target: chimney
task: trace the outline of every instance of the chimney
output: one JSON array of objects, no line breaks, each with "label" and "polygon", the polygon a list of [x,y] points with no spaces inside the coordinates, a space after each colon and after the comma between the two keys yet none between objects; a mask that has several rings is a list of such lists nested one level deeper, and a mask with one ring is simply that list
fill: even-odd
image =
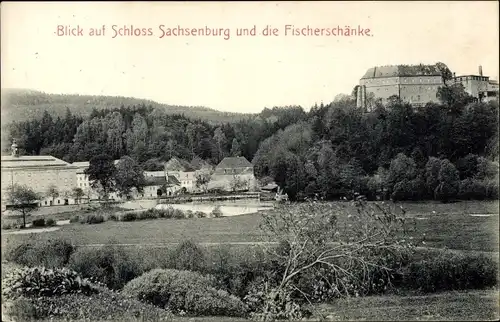
[{"label": "chimney", "polygon": [[479,69],[479,75],[482,76],[483,76],[482,67],[480,64]]},{"label": "chimney", "polygon": [[453,73],[453,78],[457,77],[456,76],[456,73],[454,71]]},{"label": "chimney", "polygon": [[19,157],[19,153],[18,146],[16,143],[15,139],[14,138],[13,143],[11,146],[11,155],[14,157]]}]

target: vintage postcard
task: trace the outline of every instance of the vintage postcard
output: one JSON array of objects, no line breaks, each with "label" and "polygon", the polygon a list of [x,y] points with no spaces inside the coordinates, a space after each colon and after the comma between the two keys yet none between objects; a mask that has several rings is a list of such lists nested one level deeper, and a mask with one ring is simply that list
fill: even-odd
[{"label": "vintage postcard", "polygon": [[499,3],[495,1],[435,1],[125,2],[5,2],[1,4],[1,188],[2,321],[192,321],[499,320]]}]

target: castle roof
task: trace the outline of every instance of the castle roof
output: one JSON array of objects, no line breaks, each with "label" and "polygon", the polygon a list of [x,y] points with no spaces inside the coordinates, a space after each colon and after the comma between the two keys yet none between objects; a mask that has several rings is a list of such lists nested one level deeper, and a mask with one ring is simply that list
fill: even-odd
[{"label": "castle roof", "polygon": [[436,65],[425,65],[422,64],[418,65],[394,65],[374,67],[367,70],[365,74],[361,79],[376,78],[392,77],[425,76],[441,76],[441,72],[439,70]]}]

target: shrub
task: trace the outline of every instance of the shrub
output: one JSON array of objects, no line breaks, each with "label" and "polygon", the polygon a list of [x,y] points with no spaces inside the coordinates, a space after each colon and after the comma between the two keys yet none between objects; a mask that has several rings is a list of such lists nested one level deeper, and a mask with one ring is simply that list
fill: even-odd
[{"label": "shrub", "polygon": [[490,287],[497,285],[498,279],[498,265],[492,258],[482,254],[469,254],[444,252],[434,257],[412,263],[405,269],[404,274],[403,286],[409,288],[420,290],[424,292],[431,292],[451,290],[479,289]]},{"label": "shrub", "polygon": [[133,212],[126,212],[128,213],[124,213],[119,216],[119,220],[122,221],[126,222],[127,221],[133,221],[137,220],[137,213]]},{"label": "shrub", "polygon": [[242,298],[249,292],[255,280],[262,278],[274,270],[265,256],[261,248],[249,248],[231,247],[227,245],[223,245],[215,248],[208,248],[206,264],[207,263],[205,271],[210,274],[216,277],[218,283],[218,287],[227,291],[232,294]]},{"label": "shrub", "polygon": [[185,217],[189,219],[195,218],[194,217],[194,212],[190,210],[186,211]]},{"label": "shrub", "polygon": [[499,198],[499,185],[498,180],[487,180],[485,184],[486,186],[486,197],[491,200],[498,200]]},{"label": "shrub", "polygon": [[11,222],[6,222],[2,223],[2,229],[7,230],[12,229],[14,226],[15,225]]},{"label": "shrub", "polygon": [[77,250],[71,257],[67,266],[79,273],[84,277],[97,281],[104,284],[111,289],[120,289],[129,281],[138,276],[142,273],[137,263],[130,258],[130,257],[122,248],[111,245],[105,245],[104,247],[98,248],[82,248]]},{"label": "shrub", "polygon": [[13,300],[12,300],[5,304],[5,315],[10,317],[19,319],[19,321],[29,321],[43,318],[44,317],[42,313],[38,311],[35,305],[30,299],[21,296]]},{"label": "shrub", "polygon": [[77,215],[75,215],[70,218],[70,223],[76,223],[80,222],[80,217]]},{"label": "shrub", "polygon": [[470,178],[460,181],[459,186],[459,191],[458,196],[460,199],[471,200],[481,200],[487,197],[486,185],[483,181],[475,179]]},{"label": "shrub", "polygon": [[172,218],[177,219],[182,219],[186,218],[183,211],[179,209],[174,209],[172,216]]},{"label": "shrub", "polygon": [[143,220],[156,219],[160,218],[159,213],[156,209],[152,208],[142,212],[138,213],[137,218],[139,220]]},{"label": "shrub", "polygon": [[249,304],[252,310],[251,317],[254,320],[263,321],[286,320],[290,320],[295,321],[299,320],[311,314],[307,310],[303,308],[291,298],[291,290],[286,290],[268,289],[266,286],[261,284],[252,289],[249,294],[245,297],[244,301]]},{"label": "shrub", "polygon": [[55,318],[55,320],[88,321],[157,321],[173,320],[173,316],[170,312],[138,301],[107,290],[102,290],[101,292],[90,296],[79,294],[65,294],[61,296],[53,297],[46,297],[30,298],[20,297],[12,301],[12,305],[6,309],[7,315],[21,321],[28,321],[34,319],[39,320],[51,318]]},{"label": "shrub", "polygon": [[51,227],[51,226],[55,226],[56,224],[55,220],[51,218],[48,218],[46,221],[46,226]]},{"label": "shrub", "polygon": [[117,214],[113,213],[108,216],[108,220],[114,221],[118,221],[119,219]]},{"label": "shrub", "polygon": [[47,269],[43,267],[35,267],[31,268],[23,268],[14,270],[2,280],[3,286],[2,295],[12,299],[18,296],[33,297],[50,296],[54,296],[71,293],[81,293],[89,295],[98,292],[97,288],[92,285],[88,280],[82,278],[75,272],[65,268],[57,269]]},{"label": "shrub", "polygon": [[45,220],[44,218],[40,218],[38,219],[34,219],[32,222],[32,226],[35,227],[45,227]]},{"label": "shrub", "polygon": [[68,262],[71,255],[75,249],[73,245],[68,241],[61,239],[53,239],[37,241],[36,239],[24,242],[7,251],[6,255],[6,259],[18,264],[31,267],[38,266],[43,266],[48,268],[61,267],[65,266]]},{"label": "shrub", "polygon": [[187,312],[191,312],[196,315],[207,316],[243,316],[246,312],[245,306],[241,300],[223,290],[218,290],[214,288],[209,288],[206,290],[192,290],[186,293],[185,309]]},{"label": "shrub", "polygon": [[167,207],[166,209],[162,209],[163,214],[164,214],[163,218],[173,218],[174,212],[174,208],[171,206]]},{"label": "shrub", "polygon": [[197,211],[194,213],[194,217],[197,218],[206,218],[207,216],[208,215],[204,212],[200,211]]},{"label": "shrub", "polygon": [[100,214],[88,214],[81,218],[80,223],[85,224],[96,224],[103,223],[105,220],[104,216]]},{"label": "shrub", "polygon": [[245,314],[245,307],[240,300],[224,291],[218,290],[214,288],[215,282],[214,278],[210,276],[204,276],[198,273],[188,271],[155,269],[142,275],[128,283],[124,288],[123,293],[145,302],[164,308],[168,308],[174,312],[179,312],[183,311],[195,315],[209,315],[242,316]]},{"label": "shrub", "polygon": [[174,268],[181,270],[198,271],[202,271],[205,266],[206,260],[206,255],[204,249],[203,249],[193,241],[188,240],[182,242],[172,251],[171,256],[171,262],[175,264]]},{"label": "shrub", "polygon": [[220,206],[217,206],[212,210],[211,215],[213,218],[219,218],[223,216],[223,214],[220,208]]}]

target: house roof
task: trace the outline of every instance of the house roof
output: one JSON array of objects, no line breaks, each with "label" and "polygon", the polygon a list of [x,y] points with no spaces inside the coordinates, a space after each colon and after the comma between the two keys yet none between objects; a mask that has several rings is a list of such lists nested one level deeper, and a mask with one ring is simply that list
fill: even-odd
[{"label": "house roof", "polygon": [[146,186],[164,185],[165,183],[166,185],[167,181],[165,177],[158,177],[152,176],[154,177],[145,177],[145,182]]},{"label": "house roof", "polygon": [[225,157],[217,166],[218,169],[244,168],[253,167],[253,165],[244,157]]},{"label": "house roof", "polygon": [[163,171],[144,171],[144,175],[147,177],[164,177],[165,175],[165,171],[161,170]]},{"label": "house roof", "polygon": [[13,168],[36,167],[45,167],[60,166],[74,168],[71,164],[60,159],[56,158],[52,156],[1,156],[1,168]]},{"label": "house roof", "polygon": [[189,162],[188,162],[184,160],[173,157],[165,164],[165,170],[168,171],[193,171],[193,169]]},{"label": "house roof", "polygon": [[381,66],[375,67],[368,69],[362,79],[373,78],[395,77],[412,76],[441,76],[441,72],[439,70],[436,65],[397,65]]},{"label": "house roof", "polygon": [[168,178],[168,184],[171,185],[180,185],[180,183],[178,179],[174,176],[169,175]]},{"label": "house roof", "polygon": [[146,177],[145,178],[146,186],[153,186],[172,185],[180,185],[180,183],[175,176],[168,176],[168,181],[163,175],[162,177],[156,176],[148,176]]}]

